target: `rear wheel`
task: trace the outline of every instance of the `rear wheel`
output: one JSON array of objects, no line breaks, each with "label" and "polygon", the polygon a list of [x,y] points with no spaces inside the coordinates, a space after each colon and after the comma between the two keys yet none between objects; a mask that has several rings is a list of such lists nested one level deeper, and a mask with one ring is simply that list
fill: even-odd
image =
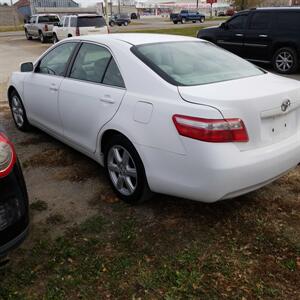
[{"label": "rear wheel", "polygon": [[152,196],[148,186],[143,164],[139,155],[130,141],[122,135],[115,135],[110,140],[106,146],[104,156],[106,173],[112,187],[117,195],[124,201],[131,204],[136,204],[147,200]]},{"label": "rear wheel", "polygon": [[116,24],[114,23],[116,22],[112,21],[108,24],[112,27]]},{"label": "rear wheel", "polygon": [[201,17],[200,19],[200,23],[204,23],[205,19],[205,17]]},{"label": "rear wheel", "polygon": [[21,131],[27,131],[30,129],[30,125],[27,118],[26,112],[21,99],[16,91],[12,91],[10,95],[10,97],[9,102],[13,118],[14,121],[17,128]]},{"label": "rear wheel", "polygon": [[298,58],[297,53],[293,48],[287,47],[283,47],[276,51],[273,57],[272,63],[273,67],[278,73],[285,74],[290,74],[296,72],[299,66]]}]

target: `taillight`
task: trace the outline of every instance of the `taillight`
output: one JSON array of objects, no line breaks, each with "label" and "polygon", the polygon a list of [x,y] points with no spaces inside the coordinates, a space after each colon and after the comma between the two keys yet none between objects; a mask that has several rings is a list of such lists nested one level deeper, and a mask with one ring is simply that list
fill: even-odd
[{"label": "taillight", "polygon": [[76,27],[76,36],[80,36],[80,31],[79,27]]},{"label": "taillight", "polygon": [[48,26],[49,25],[45,24],[44,29],[44,31],[48,31]]},{"label": "taillight", "polygon": [[183,136],[207,142],[221,143],[224,142],[248,142],[249,140],[246,128],[242,120],[240,119],[208,119],[192,117],[180,115],[173,115],[173,121],[179,134]]},{"label": "taillight", "polygon": [[16,162],[16,154],[13,145],[8,139],[5,135],[0,133],[0,178],[3,177],[7,176],[11,171],[13,167]]}]

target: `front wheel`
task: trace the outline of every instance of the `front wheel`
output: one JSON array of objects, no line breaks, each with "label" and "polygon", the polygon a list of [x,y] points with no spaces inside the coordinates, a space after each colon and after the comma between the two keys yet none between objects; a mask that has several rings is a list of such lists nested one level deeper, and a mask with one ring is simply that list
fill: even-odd
[{"label": "front wheel", "polygon": [[56,34],[54,32],[53,34],[53,43],[55,44],[59,41]]},{"label": "front wheel", "polygon": [[115,22],[112,21],[108,24],[112,27],[115,25]]},{"label": "front wheel", "polygon": [[41,31],[39,35],[40,41],[41,43],[45,43],[45,38],[42,32]]},{"label": "front wheel", "polygon": [[201,17],[200,19],[200,23],[204,23],[205,19],[205,17]]},{"label": "front wheel", "polygon": [[182,24],[185,24],[186,23],[186,19],[184,17],[181,21]]},{"label": "front wheel", "polygon": [[128,22],[126,20],[124,23],[124,26],[128,26]]},{"label": "front wheel", "polygon": [[27,40],[32,40],[32,36],[30,35],[29,34],[27,30],[25,30],[25,35]]},{"label": "front wheel", "polygon": [[27,118],[26,112],[21,99],[16,91],[13,91],[10,96],[9,103],[14,122],[16,126],[20,131],[24,131],[25,132],[29,130],[30,129],[30,125]]},{"label": "front wheel", "polygon": [[272,64],[274,69],[279,73],[284,74],[288,74],[295,73],[297,70],[299,65],[297,53],[293,48],[287,47],[283,47],[276,51],[273,57]]},{"label": "front wheel", "polygon": [[106,174],[114,191],[122,200],[130,204],[136,204],[147,200],[151,195],[148,185],[143,164],[139,155],[130,141],[122,135],[114,135],[106,146],[104,156]]}]

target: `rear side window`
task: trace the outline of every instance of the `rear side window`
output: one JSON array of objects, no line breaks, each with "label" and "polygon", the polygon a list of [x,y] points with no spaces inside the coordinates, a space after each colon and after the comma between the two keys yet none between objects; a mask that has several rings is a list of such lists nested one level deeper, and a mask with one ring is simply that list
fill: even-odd
[{"label": "rear side window", "polygon": [[123,79],[116,63],[114,59],[112,58],[110,62],[104,77],[103,82],[105,84],[114,86],[119,87],[125,88],[125,85]]},{"label": "rear side window", "polygon": [[279,30],[298,31],[300,30],[300,12],[296,12],[288,11],[286,12],[277,12],[274,17],[275,23],[275,28],[279,29]]},{"label": "rear side window", "polygon": [[272,20],[271,19],[272,14],[267,12],[257,12],[256,14],[255,12],[251,19],[250,25],[250,29],[268,29],[270,26]]},{"label": "rear side window", "polygon": [[71,17],[70,26],[71,27],[77,27],[77,18],[75,17]]},{"label": "rear side window", "polygon": [[102,27],[106,26],[106,24],[104,18],[101,16],[93,16],[91,17],[78,17],[77,24],[78,27]]},{"label": "rear side window", "polygon": [[59,19],[57,16],[39,16],[38,22],[41,23],[59,23],[60,20]]}]

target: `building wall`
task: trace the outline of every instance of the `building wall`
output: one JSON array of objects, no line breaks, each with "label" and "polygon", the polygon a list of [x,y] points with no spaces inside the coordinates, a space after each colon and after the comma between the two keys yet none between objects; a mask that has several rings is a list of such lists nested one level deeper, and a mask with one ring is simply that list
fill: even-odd
[{"label": "building wall", "polygon": [[71,0],[30,0],[30,2],[31,6],[35,8],[36,7],[78,7],[79,5],[79,4]]},{"label": "building wall", "polygon": [[22,19],[18,14],[15,8],[13,7],[7,7],[1,6],[0,9],[0,26],[11,26],[18,25],[22,22],[21,18]]}]

